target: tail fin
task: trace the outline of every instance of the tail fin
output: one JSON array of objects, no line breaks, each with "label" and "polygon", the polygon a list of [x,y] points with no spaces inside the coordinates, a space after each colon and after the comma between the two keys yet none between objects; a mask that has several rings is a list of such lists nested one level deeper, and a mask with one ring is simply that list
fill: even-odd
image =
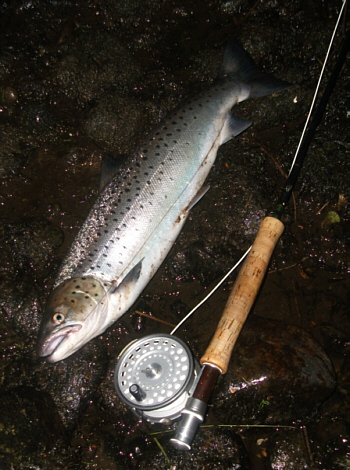
[{"label": "tail fin", "polygon": [[261,72],[254,62],[250,55],[241,47],[235,39],[231,38],[229,41],[225,51],[222,64],[218,74],[218,78],[225,76],[230,76],[236,80],[238,80],[249,86],[249,97],[258,97],[281,91],[290,87],[291,85],[285,81],[274,78]]}]

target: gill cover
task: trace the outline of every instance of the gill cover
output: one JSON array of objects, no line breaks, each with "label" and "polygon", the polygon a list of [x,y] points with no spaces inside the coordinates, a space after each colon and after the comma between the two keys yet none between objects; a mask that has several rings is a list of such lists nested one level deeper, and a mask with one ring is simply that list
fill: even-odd
[{"label": "gill cover", "polygon": [[53,315],[58,312],[64,315],[64,320],[74,320],[81,321],[85,319],[98,304],[103,303],[106,294],[107,282],[104,287],[100,281],[91,276],[68,279],[55,288],[50,297],[47,306],[47,311],[50,311]]},{"label": "gill cover", "polygon": [[38,338],[38,356],[50,356],[58,347],[61,343],[74,333],[78,332],[97,308],[102,312],[108,310],[102,307],[107,303],[107,293],[110,283],[103,283],[91,276],[75,278],[66,280],[54,289],[48,300],[40,328]]},{"label": "gill cover", "polygon": [[142,265],[142,259],[131,270],[120,283],[99,280],[93,276],[87,276],[68,279],[56,287],[49,298],[47,304],[40,328],[38,337],[37,352],[40,357],[46,357],[49,362],[56,362],[64,359],[72,354],[93,338],[101,334],[124,313],[129,302],[137,290],[136,286],[140,276]]}]

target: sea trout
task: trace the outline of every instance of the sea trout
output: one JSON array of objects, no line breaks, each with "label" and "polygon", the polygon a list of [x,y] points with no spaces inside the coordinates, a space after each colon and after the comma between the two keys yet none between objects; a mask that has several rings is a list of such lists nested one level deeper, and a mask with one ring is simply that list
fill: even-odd
[{"label": "sea trout", "polygon": [[40,328],[38,340],[38,355],[45,357],[51,362],[63,360],[75,352],[94,337],[100,335],[131,307],[162,263],[183,227],[190,210],[205,192],[203,184],[215,160],[218,148],[223,144],[249,127],[252,122],[236,118],[231,111],[232,107],[243,100],[281,91],[289,86],[286,82],[271,77],[260,72],[251,57],[232,39],[227,46],[218,76],[210,88],[177,107],[145,139],[143,143],[128,160],[121,165],[116,174],[101,193],[76,237],[59,271],[53,291],[48,300]]}]

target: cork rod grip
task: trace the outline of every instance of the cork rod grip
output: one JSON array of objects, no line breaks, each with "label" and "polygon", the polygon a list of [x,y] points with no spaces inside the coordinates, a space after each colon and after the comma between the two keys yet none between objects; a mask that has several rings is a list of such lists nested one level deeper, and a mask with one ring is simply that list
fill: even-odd
[{"label": "cork rod grip", "polygon": [[256,297],[268,266],[271,257],[275,247],[284,229],[283,223],[274,217],[266,217],[262,222],[252,247],[239,273],[229,297],[215,333],[208,347],[200,361],[201,365],[205,364],[209,364],[219,368],[222,374],[226,373],[233,349],[237,339]]}]

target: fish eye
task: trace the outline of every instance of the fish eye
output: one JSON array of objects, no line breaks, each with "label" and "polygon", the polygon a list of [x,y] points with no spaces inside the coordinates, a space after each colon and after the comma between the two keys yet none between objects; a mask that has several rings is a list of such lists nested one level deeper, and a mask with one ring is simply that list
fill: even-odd
[{"label": "fish eye", "polygon": [[59,324],[63,323],[65,319],[65,316],[60,312],[56,312],[53,316],[52,318],[54,323]]}]

